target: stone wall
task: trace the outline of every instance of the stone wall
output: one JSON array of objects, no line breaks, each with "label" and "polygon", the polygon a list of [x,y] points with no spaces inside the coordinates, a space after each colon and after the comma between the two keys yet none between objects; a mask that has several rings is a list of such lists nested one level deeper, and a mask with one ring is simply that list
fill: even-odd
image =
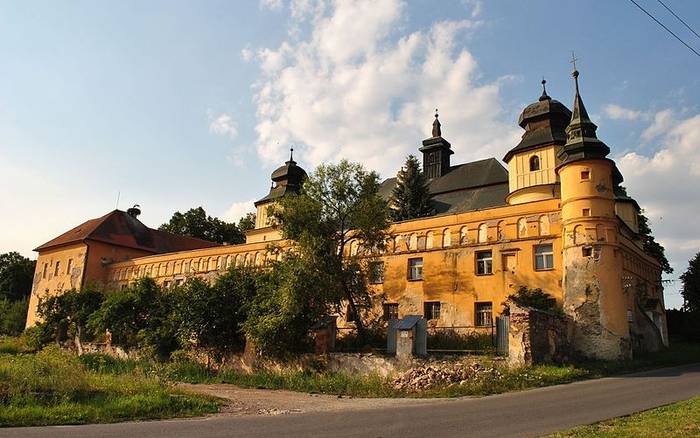
[{"label": "stone wall", "polygon": [[530,308],[520,307],[510,303],[509,349],[508,360],[510,365],[518,366],[545,363],[564,363],[569,361],[571,357],[574,326],[572,319],[566,316]]}]

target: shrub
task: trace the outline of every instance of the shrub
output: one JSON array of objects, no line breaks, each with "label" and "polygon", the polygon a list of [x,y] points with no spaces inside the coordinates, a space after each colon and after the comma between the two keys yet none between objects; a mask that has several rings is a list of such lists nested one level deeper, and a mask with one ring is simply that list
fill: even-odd
[{"label": "shrub", "polygon": [[72,289],[59,295],[47,297],[39,301],[38,312],[43,319],[44,329],[57,341],[64,340],[68,337],[74,337],[78,343],[85,338],[90,339],[90,334],[86,328],[88,319],[100,306],[104,297],[101,291],[92,288],[83,290]]},{"label": "shrub", "polygon": [[516,293],[508,296],[504,305],[507,305],[508,302],[512,302],[519,306],[557,313],[563,313],[561,307],[557,302],[555,298],[546,292],[539,288],[531,289],[525,286],[521,286]]},{"label": "shrub", "polygon": [[435,350],[462,350],[476,352],[484,352],[494,350],[492,333],[459,333],[454,330],[440,330],[428,333],[427,342],[428,349]]}]

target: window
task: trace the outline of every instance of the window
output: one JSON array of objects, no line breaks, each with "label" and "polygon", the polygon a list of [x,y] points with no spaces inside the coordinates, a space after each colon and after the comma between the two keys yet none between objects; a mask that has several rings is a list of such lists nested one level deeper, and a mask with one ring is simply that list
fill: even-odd
[{"label": "window", "polygon": [[43,271],[42,274],[42,278],[45,279],[46,279],[48,270],[48,263],[44,263]]},{"label": "window", "polygon": [[54,276],[58,276],[60,271],[60,263],[58,260],[55,265]]},{"label": "window", "polygon": [[175,282],[175,286],[179,286],[183,284],[184,282],[184,280],[182,279],[176,279]]},{"label": "window", "polygon": [[586,208],[582,209],[582,216],[586,217],[590,217],[591,215],[591,213],[590,208]]},{"label": "window", "polygon": [[481,303],[475,303],[475,325],[481,327],[488,327],[492,326],[492,302],[483,302]]},{"label": "window", "polygon": [[423,258],[412,258],[408,260],[408,280],[422,280],[423,276]]},{"label": "window", "polygon": [[68,260],[66,271],[66,274],[70,275],[73,267],[73,260],[71,259]]},{"label": "window", "polygon": [[427,320],[440,319],[440,302],[436,301],[431,301],[429,302],[424,302],[424,318]]},{"label": "window", "polygon": [[488,275],[493,273],[493,266],[492,251],[482,251],[476,253],[476,271],[477,275]]},{"label": "window", "polygon": [[585,257],[591,257],[592,255],[592,247],[582,247],[582,256]]},{"label": "window", "polygon": [[540,170],[540,160],[538,156],[536,155],[535,155],[530,158],[530,171],[536,171]]},{"label": "window", "polygon": [[399,319],[398,312],[399,305],[396,303],[383,303],[383,319],[388,321],[393,320]]},{"label": "window", "polygon": [[481,243],[485,243],[488,239],[488,226],[485,224],[480,224],[478,228],[478,242]]},{"label": "window", "polygon": [[581,171],[581,179],[582,181],[586,181],[590,180],[590,171],[588,170],[583,170],[585,171]]},{"label": "window", "polygon": [[535,269],[539,271],[546,270],[550,270],[554,268],[553,257],[553,248],[551,244],[546,244],[544,245],[539,245],[535,247]]},{"label": "window", "polygon": [[164,281],[163,283],[163,287],[167,289],[168,288],[170,288],[171,284],[171,282],[169,281]]},{"label": "window", "polygon": [[380,284],[384,282],[384,262],[372,262],[369,267],[369,280],[371,284]]}]

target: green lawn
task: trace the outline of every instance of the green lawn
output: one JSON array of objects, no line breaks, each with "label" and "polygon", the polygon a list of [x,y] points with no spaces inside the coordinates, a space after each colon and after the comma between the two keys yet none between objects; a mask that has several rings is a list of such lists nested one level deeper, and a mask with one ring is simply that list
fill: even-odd
[{"label": "green lawn", "polygon": [[17,426],[98,423],[131,420],[194,416],[217,412],[219,403],[216,399],[186,393],[173,388],[156,377],[125,373],[103,373],[87,369],[75,355],[50,347],[38,353],[21,352],[21,348],[10,341],[0,341],[0,426]]},{"label": "green lawn", "polygon": [[578,438],[597,437],[633,438],[642,437],[700,437],[700,397],[689,400],[657,408],[647,411],[598,423],[588,426],[579,427],[568,431],[552,435],[552,438],[574,437]]}]

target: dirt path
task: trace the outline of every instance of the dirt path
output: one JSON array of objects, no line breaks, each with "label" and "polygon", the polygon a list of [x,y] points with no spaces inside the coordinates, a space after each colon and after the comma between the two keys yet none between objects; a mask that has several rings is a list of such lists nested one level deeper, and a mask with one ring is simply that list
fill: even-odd
[{"label": "dirt path", "polygon": [[424,399],[390,398],[358,398],[321,394],[312,394],[281,390],[246,389],[229,384],[177,384],[178,387],[192,392],[214,396],[229,401],[221,410],[222,414],[243,416],[250,415],[277,415],[301,413],[342,411],[377,408],[381,407],[402,406],[428,404],[435,400]]}]

